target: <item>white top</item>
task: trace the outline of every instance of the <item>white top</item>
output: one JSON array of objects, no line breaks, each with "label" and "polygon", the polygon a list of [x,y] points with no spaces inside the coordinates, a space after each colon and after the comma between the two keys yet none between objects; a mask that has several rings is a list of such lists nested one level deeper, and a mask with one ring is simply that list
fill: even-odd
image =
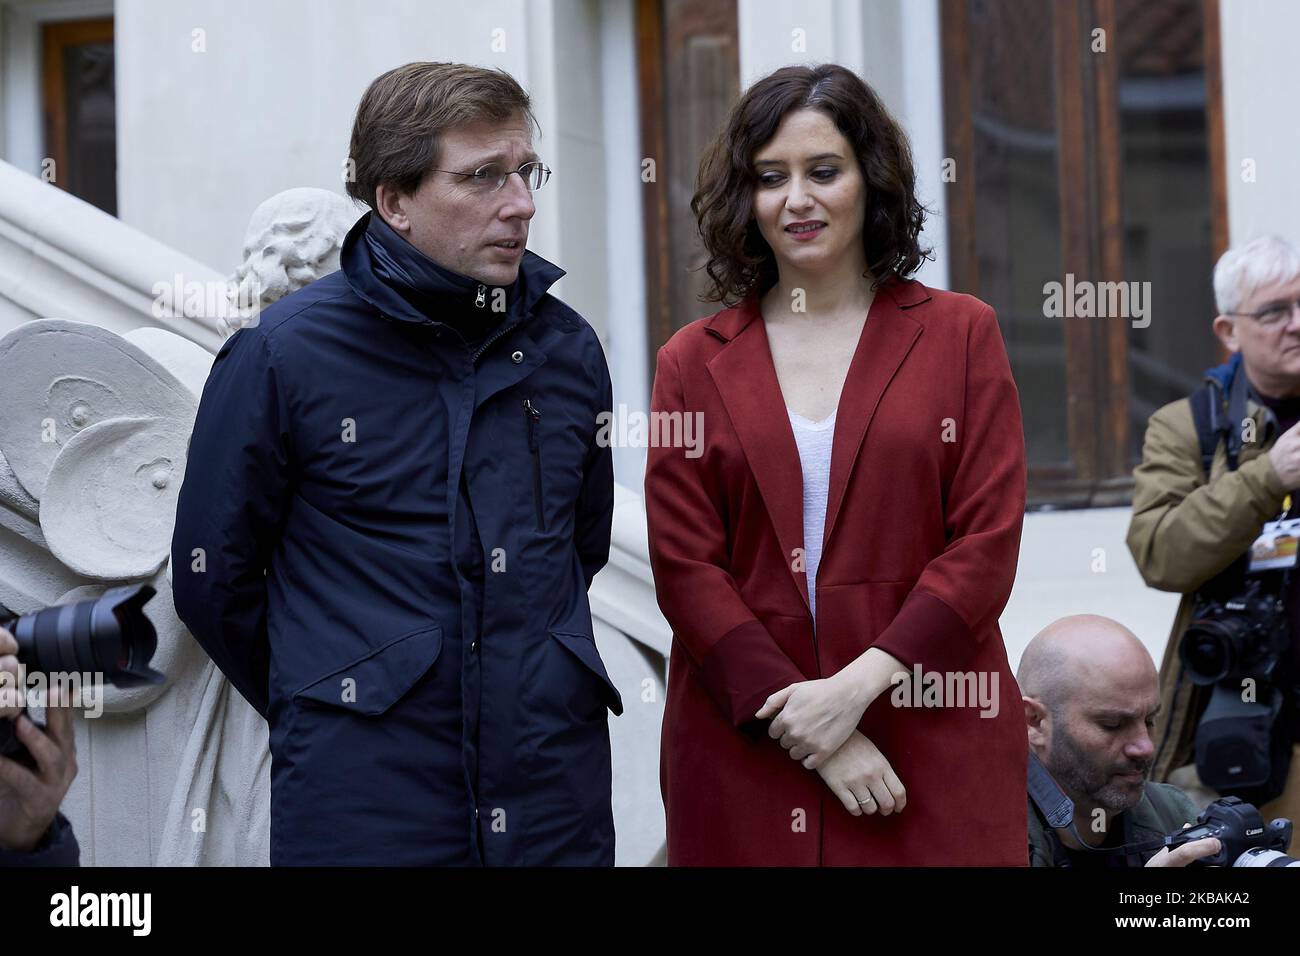
[{"label": "white top", "polygon": [[803,480],[803,509],[804,555],[809,601],[815,628],[816,624],[816,578],[821,555],[827,507],[831,457],[836,413],[819,422],[814,422],[787,409],[800,458]]}]

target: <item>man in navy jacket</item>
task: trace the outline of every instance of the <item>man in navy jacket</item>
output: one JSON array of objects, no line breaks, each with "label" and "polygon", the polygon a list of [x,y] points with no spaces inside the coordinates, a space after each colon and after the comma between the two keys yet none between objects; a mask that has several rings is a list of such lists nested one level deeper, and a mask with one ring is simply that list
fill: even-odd
[{"label": "man in navy jacket", "polygon": [[614,841],[607,711],[623,707],[595,646],[586,588],[608,558],[613,496],[611,449],[596,440],[599,417],[613,404],[607,366],[595,331],[547,290],[564,272],[525,249],[535,190],[550,176],[534,151],[528,95],[506,73],[454,64],[413,63],[378,77],[358,105],[349,156],[357,172],[347,191],[371,207],[343,242],[342,269],[277,302],[229,340],[216,358],[195,422],[173,538],[172,567],[176,611],[232,683],[269,720],[272,761],[271,864],[410,864],[415,865],[612,864]]}]

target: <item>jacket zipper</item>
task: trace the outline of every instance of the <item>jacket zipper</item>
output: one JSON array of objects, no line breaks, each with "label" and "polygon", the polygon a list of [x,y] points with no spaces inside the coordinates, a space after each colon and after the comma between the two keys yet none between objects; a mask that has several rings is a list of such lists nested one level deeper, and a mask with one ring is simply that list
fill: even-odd
[{"label": "jacket zipper", "polygon": [[476,362],[481,355],[493,344],[519,324],[518,322],[509,323],[508,325],[503,322],[503,325],[478,347],[471,355],[471,361]]},{"label": "jacket zipper", "polygon": [[544,517],[542,503],[542,479],[539,441],[537,431],[541,416],[539,411],[530,399],[525,399],[523,405],[527,417],[529,448],[533,461],[533,489],[535,509],[535,518],[537,530],[545,531]]},{"label": "jacket zipper", "polygon": [[477,288],[475,303],[476,308],[483,308],[486,303],[486,295],[487,287],[483,284],[479,284]]}]

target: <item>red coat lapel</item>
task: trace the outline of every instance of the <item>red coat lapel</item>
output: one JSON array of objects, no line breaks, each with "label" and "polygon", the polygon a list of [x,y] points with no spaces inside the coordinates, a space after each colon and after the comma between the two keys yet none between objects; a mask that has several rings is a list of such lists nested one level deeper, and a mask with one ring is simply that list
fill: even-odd
[{"label": "red coat lapel", "polygon": [[884,392],[922,331],[921,325],[906,315],[904,310],[930,299],[928,292],[919,282],[889,282],[878,289],[846,376],[838,407],[833,444],[823,551],[831,539],[847,487],[867,431]]},{"label": "red coat lapel", "polygon": [[803,547],[802,470],[756,297],[750,296],[733,309],[722,312],[708,324],[712,333],[730,342],[706,366],[720,394],[770,516],[789,571],[808,605],[806,574],[794,572],[795,549]]},{"label": "red coat lapel", "polygon": [[[710,320],[708,330],[729,344],[707,363],[708,370],[720,394],[770,516],[789,569],[808,604],[806,576],[793,570],[795,549],[803,547],[802,470],[756,296],[752,296]],[[824,541],[829,543],[857,457],[880,399],[923,329],[903,311],[930,299],[928,291],[918,282],[889,282],[878,289],[846,377],[838,408],[833,448]]]}]

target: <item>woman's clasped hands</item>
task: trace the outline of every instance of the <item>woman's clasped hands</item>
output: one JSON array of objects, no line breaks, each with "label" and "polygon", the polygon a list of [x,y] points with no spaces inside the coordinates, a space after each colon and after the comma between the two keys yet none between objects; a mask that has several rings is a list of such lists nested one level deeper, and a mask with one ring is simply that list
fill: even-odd
[{"label": "woman's clasped hands", "polygon": [[[815,770],[848,811],[855,816],[901,812],[906,804],[906,791],[892,767],[876,745],[856,728],[876,693],[871,692],[872,683],[862,677],[860,659],[831,677],[794,683],[772,694],[756,714],[757,719],[772,718],[768,733],[786,749],[792,759],[799,760],[805,768]],[[888,660],[899,664],[891,655]]]}]

